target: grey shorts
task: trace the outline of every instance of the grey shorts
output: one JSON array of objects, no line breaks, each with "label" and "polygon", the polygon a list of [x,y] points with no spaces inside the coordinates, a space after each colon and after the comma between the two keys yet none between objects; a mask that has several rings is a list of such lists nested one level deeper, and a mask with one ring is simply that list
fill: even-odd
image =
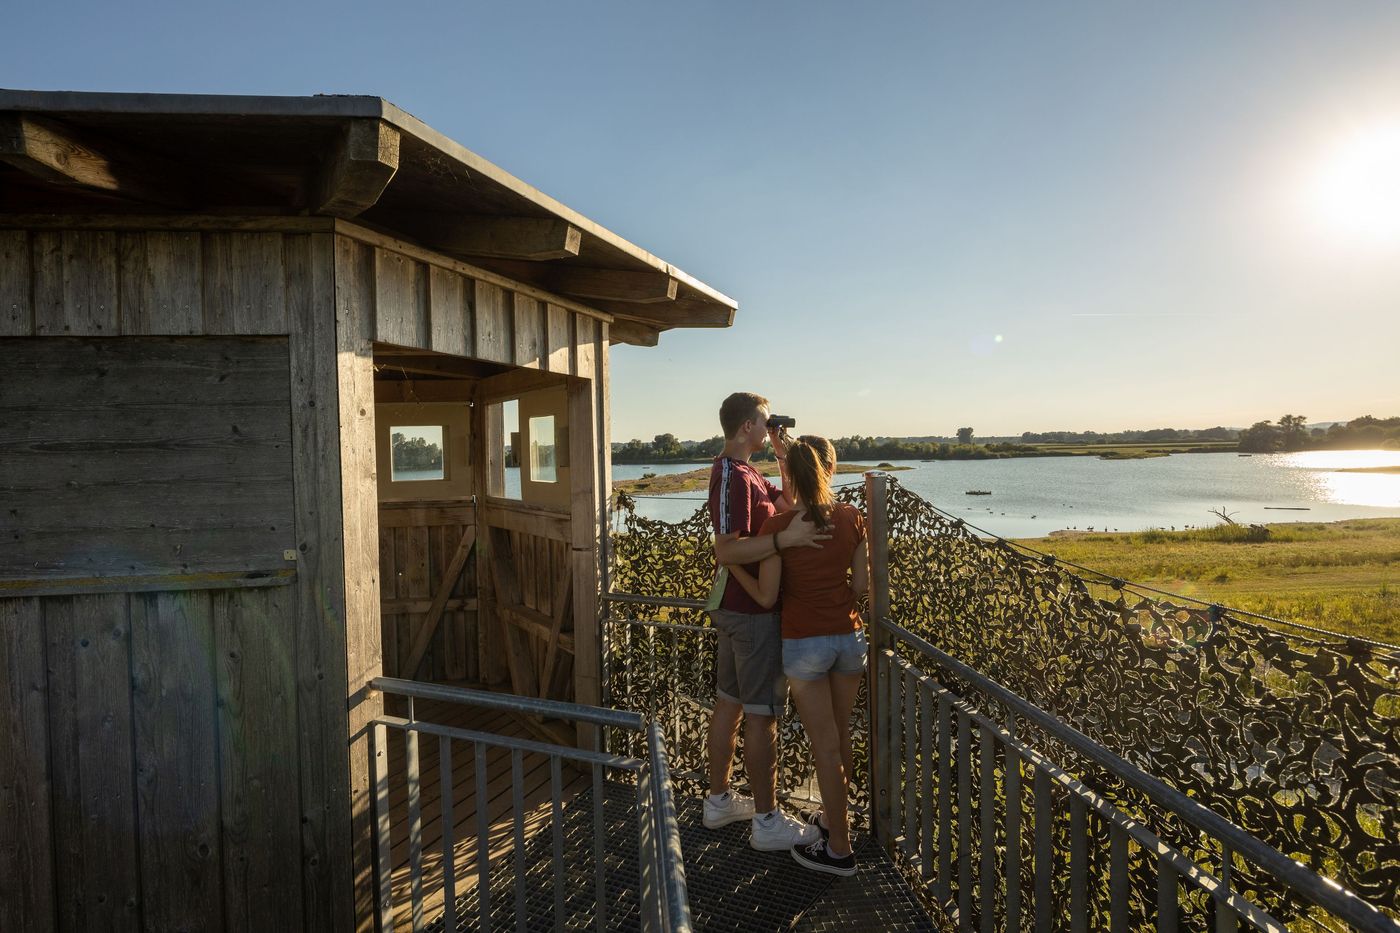
[{"label": "grey shorts", "polygon": [[854,674],[860,673],[865,668],[867,649],[866,638],[863,629],[851,633],[790,639],[784,639],[782,649],[784,673],[789,679],[805,681],[817,680],[831,673]]},{"label": "grey shorts", "polygon": [[786,682],[782,669],[782,644],[780,615],[776,613],[749,614],[724,610],[715,610],[710,613],[712,622],[718,634],[718,648],[716,685],[718,697],[740,704],[746,713],[774,717],[781,716],[786,703]]}]

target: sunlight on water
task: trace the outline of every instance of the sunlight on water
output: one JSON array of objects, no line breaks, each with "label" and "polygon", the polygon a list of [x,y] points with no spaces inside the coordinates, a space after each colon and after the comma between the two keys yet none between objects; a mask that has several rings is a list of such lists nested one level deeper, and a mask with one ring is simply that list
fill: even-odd
[{"label": "sunlight on water", "polygon": [[1323,501],[1341,504],[1392,508],[1400,506],[1400,473],[1356,472],[1352,471],[1388,468],[1400,470],[1400,451],[1364,450],[1360,451],[1314,451],[1280,455],[1278,459],[1288,465],[1308,472],[1298,476],[1299,481],[1311,485],[1317,498]]}]

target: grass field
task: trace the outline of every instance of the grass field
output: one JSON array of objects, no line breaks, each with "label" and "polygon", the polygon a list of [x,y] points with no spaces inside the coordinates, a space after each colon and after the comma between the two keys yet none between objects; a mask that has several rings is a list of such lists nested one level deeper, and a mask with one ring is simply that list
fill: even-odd
[{"label": "grass field", "polygon": [[1267,537],[1247,526],[1222,526],[1188,531],[1155,531],[1103,534],[1067,532],[1023,542],[1032,547],[1115,576],[1189,596],[1400,645],[1400,519],[1369,519],[1324,523],[1291,523],[1268,525]]},{"label": "grass field", "polygon": [[1234,441],[1212,442],[1208,441],[1177,443],[1164,442],[1152,443],[1095,445],[1054,444],[1033,444],[1037,449],[1056,455],[1069,456],[1098,456],[1105,459],[1141,459],[1167,456],[1173,454],[1235,451],[1238,444]]}]

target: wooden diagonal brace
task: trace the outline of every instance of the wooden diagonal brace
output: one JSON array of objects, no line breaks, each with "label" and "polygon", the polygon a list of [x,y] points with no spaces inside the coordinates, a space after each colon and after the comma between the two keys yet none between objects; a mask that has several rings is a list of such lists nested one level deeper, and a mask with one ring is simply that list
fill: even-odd
[{"label": "wooden diagonal brace", "polygon": [[404,669],[409,677],[415,678],[435,634],[452,591],[474,547],[477,531],[476,524],[467,528],[441,581],[425,619],[418,631],[411,652]]}]

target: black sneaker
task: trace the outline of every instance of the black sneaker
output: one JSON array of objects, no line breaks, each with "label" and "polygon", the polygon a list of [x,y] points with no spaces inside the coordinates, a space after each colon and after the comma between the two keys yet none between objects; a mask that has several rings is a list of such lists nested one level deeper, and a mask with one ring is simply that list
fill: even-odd
[{"label": "black sneaker", "polygon": [[812,811],[805,816],[805,822],[817,827],[823,840],[829,839],[830,835],[830,830],[825,826],[821,822],[822,811]]},{"label": "black sneaker", "polygon": [[824,839],[810,844],[793,846],[791,850],[794,860],[804,867],[813,870],[840,876],[853,876],[857,869],[854,853],[839,858],[831,854]]}]

